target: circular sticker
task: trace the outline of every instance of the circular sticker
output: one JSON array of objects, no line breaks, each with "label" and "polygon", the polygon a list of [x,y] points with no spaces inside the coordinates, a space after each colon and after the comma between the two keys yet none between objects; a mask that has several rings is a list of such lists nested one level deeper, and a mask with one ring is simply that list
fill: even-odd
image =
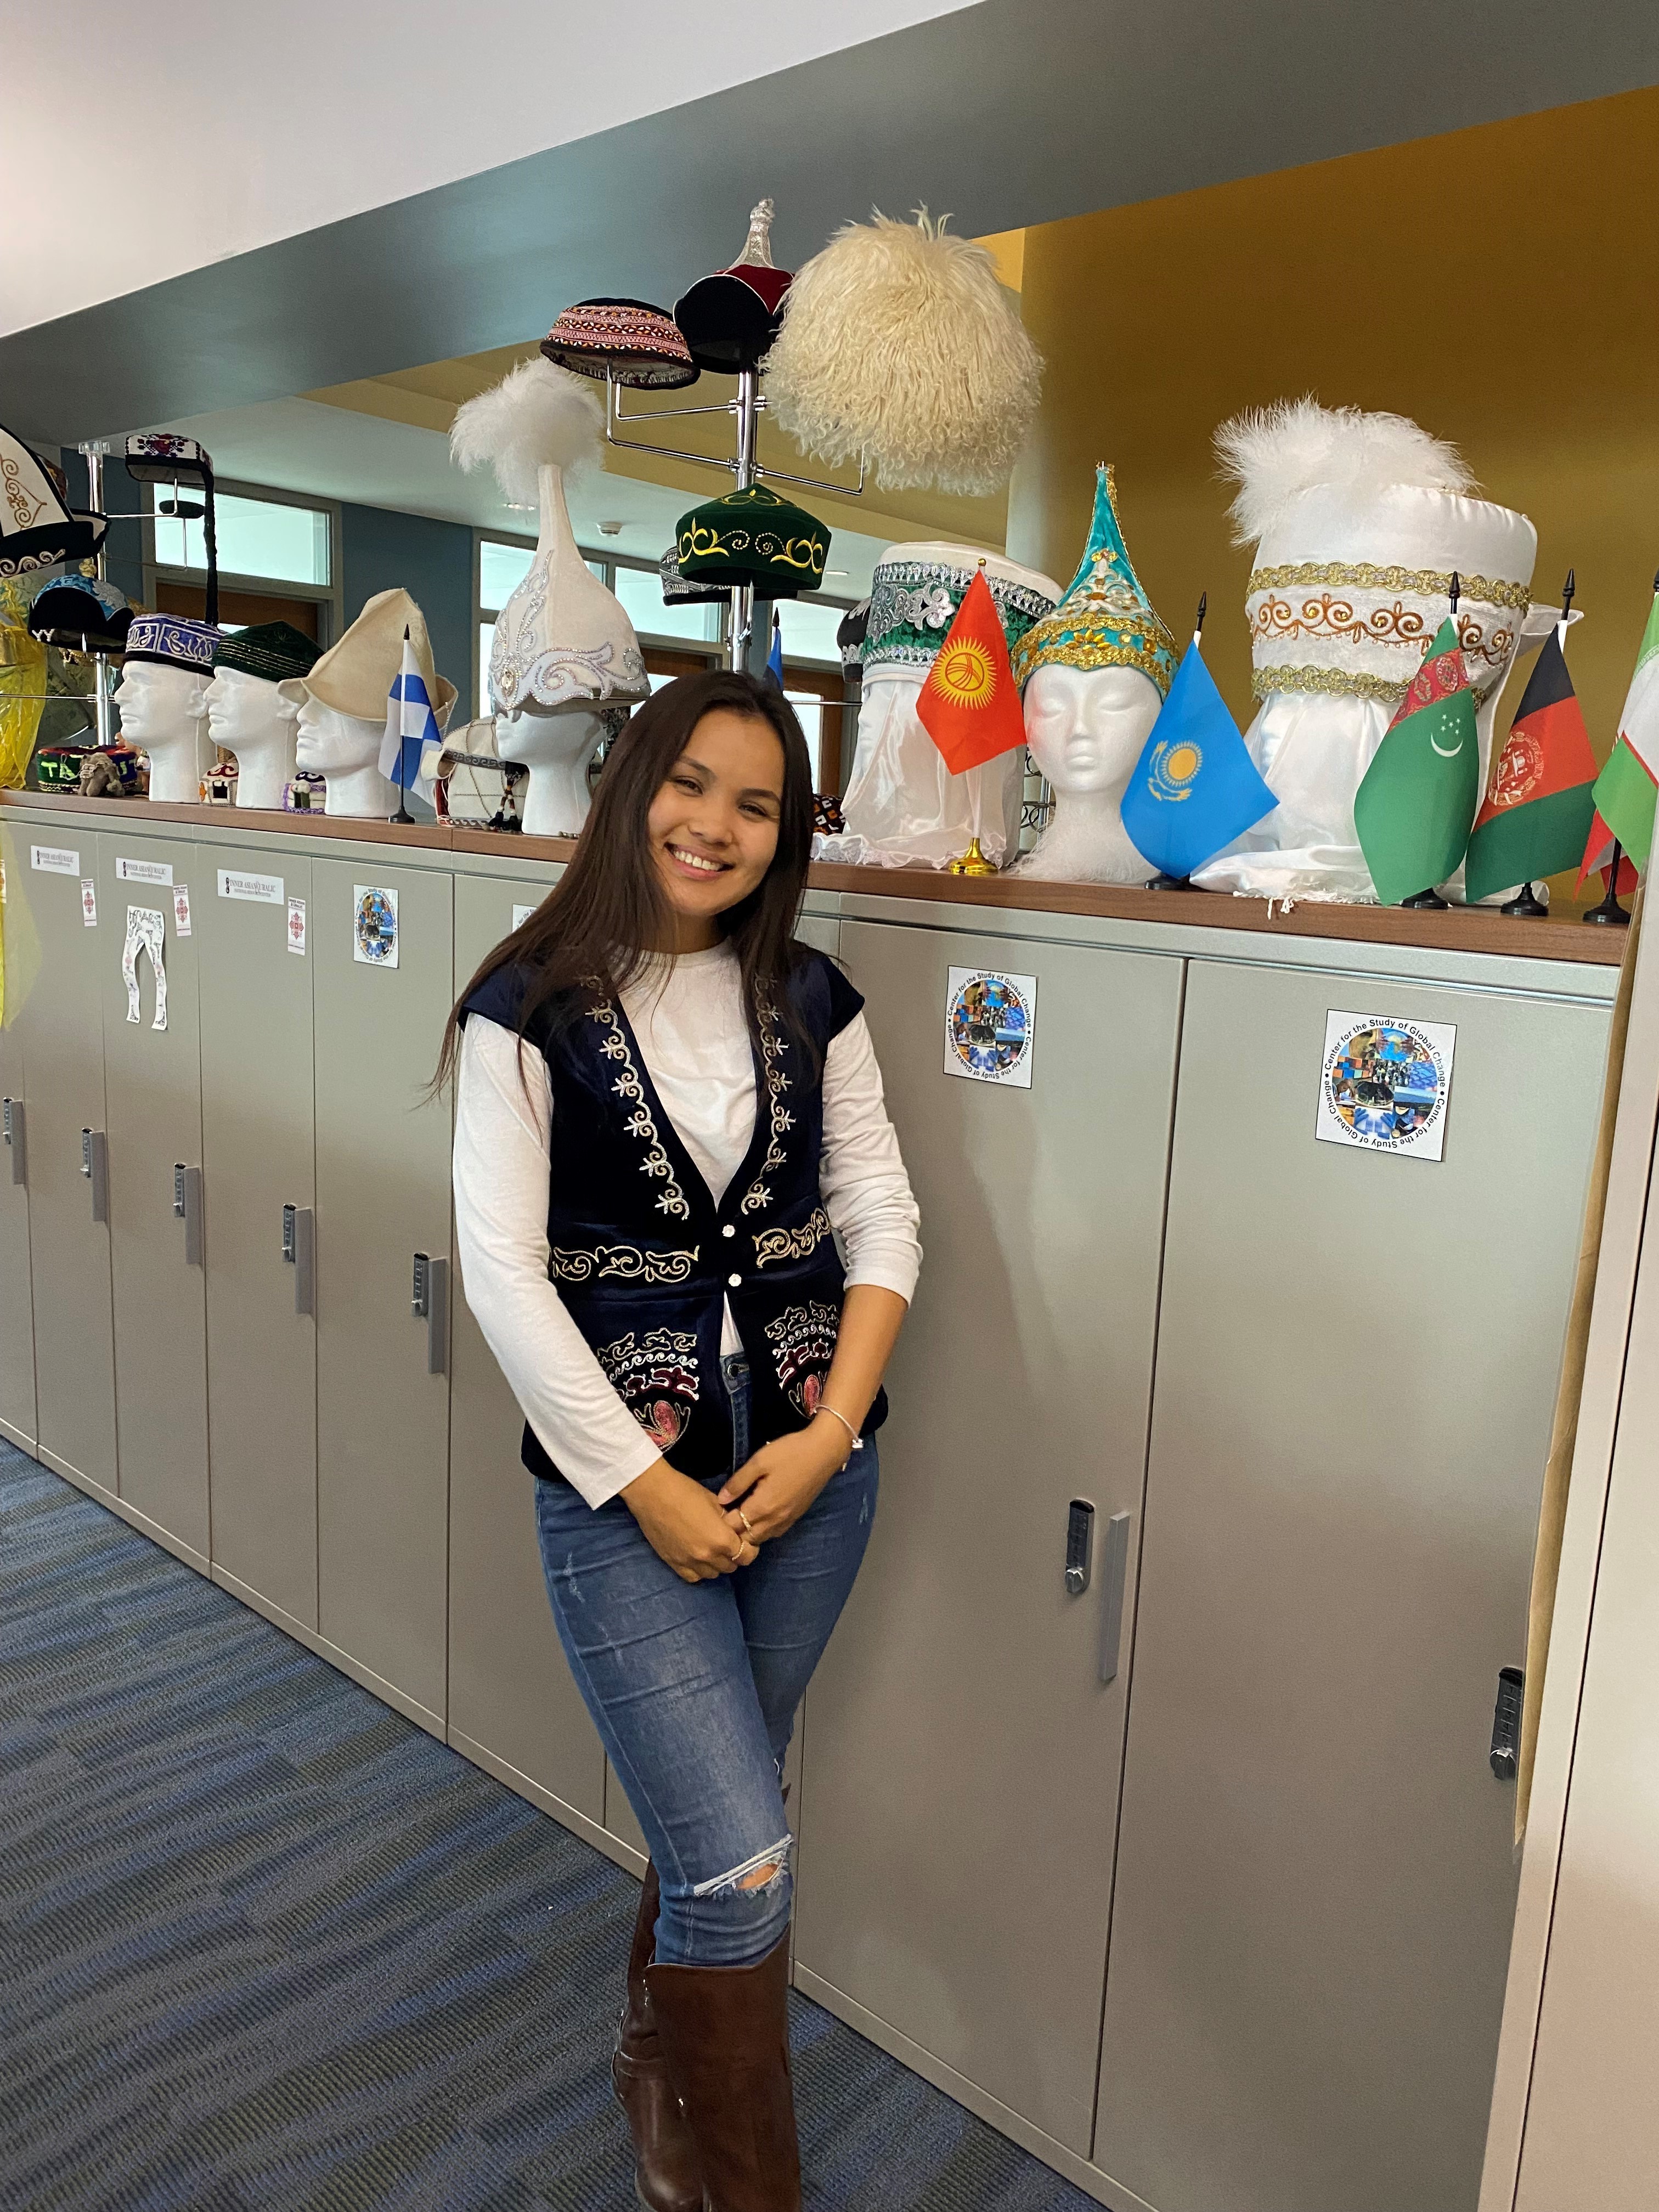
[{"label": "circular sticker", "polygon": [[395,903],[387,892],[376,887],[362,890],[357,901],[355,922],[356,945],[362,958],[374,964],[385,964],[392,959],[397,945],[397,917]]},{"label": "circular sticker", "polygon": [[1359,1024],[1340,1034],[1327,1052],[1324,1073],[1325,1096],[1331,1111],[1358,1141],[1376,1148],[1394,1150],[1412,1147],[1427,1133],[1444,1110],[1449,1074],[1442,1051],[1414,1024]]},{"label": "circular sticker", "polygon": [[1032,1027],[1031,1011],[1024,993],[1010,977],[994,973],[975,973],[967,977],[952,994],[947,1009],[947,1035],[952,1049],[966,1069],[975,1076],[1006,1081],[1020,1068],[1030,1049]]}]

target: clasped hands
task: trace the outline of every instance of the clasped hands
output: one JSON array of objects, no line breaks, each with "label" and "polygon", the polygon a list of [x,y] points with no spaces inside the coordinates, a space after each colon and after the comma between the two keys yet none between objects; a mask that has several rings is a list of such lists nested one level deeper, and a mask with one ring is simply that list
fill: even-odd
[{"label": "clasped hands", "polygon": [[849,1455],[846,1429],[835,1417],[821,1413],[807,1427],[761,1446],[714,1493],[659,1458],[620,1493],[654,1550],[681,1579],[693,1583],[714,1578],[753,1562],[763,1543],[784,1533],[802,1516]]}]

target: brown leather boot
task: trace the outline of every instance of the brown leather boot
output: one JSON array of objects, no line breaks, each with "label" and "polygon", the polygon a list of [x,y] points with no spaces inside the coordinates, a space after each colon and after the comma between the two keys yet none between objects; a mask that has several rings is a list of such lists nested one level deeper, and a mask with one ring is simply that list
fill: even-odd
[{"label": "brown leather boot", "polygon": [[708,2193],[708,2212],[800,2212],[800,2176],[789,2059],[787,2000],[789,1971],[787,1936],[758,1965],[740,1968],[652,1964],[647,1976],[664,2054],[690,2127]]},{"label": "brown leather boot", "polygon": [[626,2002],[620,2019],[611,2069],[614,2089],[627,2118],[635,2148],[636,2197],[645,2212],[704,2212],[704,2190],[692,2132],[670,2082],[647,1977],[653,1956],[659,1897],[657,1871],[648,1862],[628,1964]]}]

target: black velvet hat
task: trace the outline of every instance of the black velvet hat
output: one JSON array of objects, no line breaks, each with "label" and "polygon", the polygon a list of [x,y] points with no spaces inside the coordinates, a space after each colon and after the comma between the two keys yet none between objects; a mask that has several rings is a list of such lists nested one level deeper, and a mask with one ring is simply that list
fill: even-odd
[{"label": "black velvet hat", "polygon": [[756,368],[776,337],[781,307],[792,275],[773,266],[769,238],[775,204],[769,198],[762,200],[751,213],[749,236],[738,262],[693,284],[675,305],[675,318],[696,368],[727,375]]}]

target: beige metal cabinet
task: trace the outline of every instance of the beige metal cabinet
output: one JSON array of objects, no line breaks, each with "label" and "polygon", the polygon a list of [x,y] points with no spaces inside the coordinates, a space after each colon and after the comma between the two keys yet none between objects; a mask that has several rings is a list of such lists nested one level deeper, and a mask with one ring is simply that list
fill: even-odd
[{"label": "beige metal cabinet", "polygon": [[119,955],[112,917],[99,900],[95,927],[83,917],[82,880],[97,888],[97,841],[90,822],[69,827],[30,823],[18,834],[15,860],[7,867],[7,934],[24,951],[31,937],[39,951],[39,967],[19,984],[15,1018],[28,1074],[27,1127],[38,1447],[46,1463],[96,1492],[117,1492],[117,1462],[100,963]]},{"label": "beige metal cabinet", "polygon": [[[289,951],[289,900],[309,908],[311,860],[274,843],[256,848],[204,845],[191,899],[200,994],[212,1559],[214,1577],[280,1621],[314,1632],[317,1625],[316,1361],[312,1231],[314,1210],[312,956]],[[285,1258],[284,1209],[295,1215]]]},{"label": "beige metal cabinet", "polygon": [[[205,1571],[209,1563],[208,1424],[203,1220],[201,1085],[195,914],[205,900],[198,848],[190,844],[116,830],[100,833],[98,944],[104,1029],[119,1498],[144,1527]],[[130,916],[143,916],[161,935],[161,974],[149,949],[134,953],[130,991],[125,955]],[[183,894],[190,927],[180,933],[176,901]]]},{"label": "beige metal cabinet", "polygon": [[[840,952],[863,994],[892,1114],[921,1207],[927,1261],[890,1377],[880,1509],[865,1568],[807,1697],[796,1957],[801,1984],[898,2035],[1075,2154],[1089,2152],[1127,1670],[1126,1638],[1111,1680],[1101,1679],[1113,1589],[1110,1523],[1139,1533],[1182,972],[1179,960],[847,920]],[[952,1079],[944,1072],[945,1009],[951,967],[1007,969],[1039,979],[1030,1090]],[[1068,1507],[1074,1498],[1094,1506],[1093,1579],[1079,1595],[1066,1584]],[[1133,1602],[1133,1545],[1122,1603]]]},{"label": "beige metal cabinet", "polygon": [[[446,1698],[450,1109],[447,1099],[426,1097],[453,993],[452,876],[443,868],[389,867],[377,858],[313,861],[309,957],[313,974],[316,1129],[318,1629],[321,1636],[378,1692],[424,1726],[443,1732]],[[358,911],[365,891],[396,896],[396,964],[357,957],[373,927]],[[429,1318],[413,1312],[416,1255],[432,1263]]]},{"label": "beige metal cabinet", "polygon": [[[3,934],[4,984],[3,1026],[0,1026],[0,1093],[9,1103],[3,1145],[0,1145],[0,1432],[32,1452],[37,1442],[27,1168],[28,1115],[20,1007],[39,969],[39,948],[25,896],[10,895],[19,884],[19,842],[9,823],[0,825],[0,930]],[[21,865],[29,864],[26,843]]]},{"label": "beige metal cabinet", "polygon": [[[1469,2212],[1477,2191],[1515,1896],[1512,1795],[1487,1765],[1498,1669],[1522,1660],[1532,1540],[1607,1032],[1605,1004],[1538,997],[1196,961],[1189,970],[1174,1147],[1134,1672],[1106,1999],[1095,2164],[1164,2212]],[[1314,1141],[1328,1010],[1456,1024],[1453,1085],[1441,1164]]]},{"label": "beige metal cabinet", "polygon": [[[534,1519],[533,1479],[520,1460],[523,1417],[468,1307],[463,1283],[457,1298],[453,1334],[449,1498],[449,1741],[548,1805],[601,1829],[605,1826],[606,1778],[604,1752],[570,1675],[556,1631],[541,1571]],[[512,929],[515,908],[538,902],[547,881],[479,876],[456,878],[455,982],[462,988],[491,947]]]}]

